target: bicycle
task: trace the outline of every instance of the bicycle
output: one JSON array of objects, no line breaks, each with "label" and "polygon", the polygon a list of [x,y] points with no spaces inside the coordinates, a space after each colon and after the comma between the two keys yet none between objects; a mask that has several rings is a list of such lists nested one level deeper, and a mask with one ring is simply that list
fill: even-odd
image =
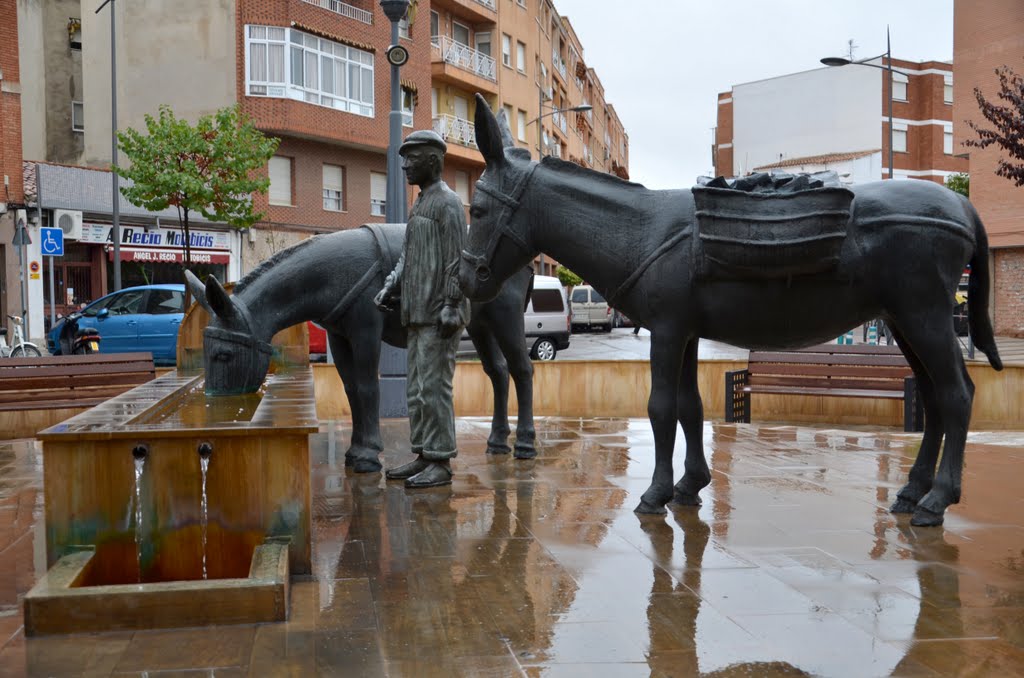
[{"label": "bicycle", "polygon": [[42,357],[42,352],[34,343],[26,341],[22,330],[23,320],[20,316],[9,315],[7,316],[14,324],[14,339],[13,344],[9,346],[6,341],[7,327],[0,328],[0,357],[4,358],[9,357],[15,358],[20,357]]}]

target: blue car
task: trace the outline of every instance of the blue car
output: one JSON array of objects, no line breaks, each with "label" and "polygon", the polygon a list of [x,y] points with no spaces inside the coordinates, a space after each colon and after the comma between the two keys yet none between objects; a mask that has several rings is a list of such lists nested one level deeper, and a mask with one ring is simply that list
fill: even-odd
[{"label": "blue car", "polygon": [[[184,314],[184,284],[159,284],[127,288],[100,298],[83,309],[78,324],[80,329],[95,328],[101,336],[100,353],[151,352],[155,363],[170,365],[176,364],[176,346],[178,330]],[[64,321],[56,323],[47,336],[48,349],[52,355],[60,355],[59,337]]]}]

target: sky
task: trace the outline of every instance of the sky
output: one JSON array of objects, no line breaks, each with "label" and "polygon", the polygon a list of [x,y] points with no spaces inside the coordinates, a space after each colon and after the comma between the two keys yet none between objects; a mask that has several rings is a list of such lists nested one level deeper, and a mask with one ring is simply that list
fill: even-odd
[{"label": "sky", "polygon": [[822,56],[845,56],[850,38],[855,42],[855,59],[878,56],[886,51],[886,24],[890,29],[893,58],[916,61],[953,59],[953,0],[628,0],[553,0],[561,16],[569,18],[584,47],[584,61],[596,71],[604,87],[606,100],[613,104],[630,137],[629,178],[650,188],[682,188],[694,184],[697,176],[712,173],[712,129],[716,124],[717,94],[739,84],[821,67]]}]

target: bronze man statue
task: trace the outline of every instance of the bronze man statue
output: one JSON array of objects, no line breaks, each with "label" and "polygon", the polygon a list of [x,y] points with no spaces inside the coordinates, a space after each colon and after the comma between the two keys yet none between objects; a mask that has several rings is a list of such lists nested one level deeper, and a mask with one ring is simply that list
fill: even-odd
[{"label": "bronze man statue", "polygon": [[379,308],[388,309],[396,302],[395,291],[399,293],[402,323],[407,327],[408,365],[408,403],[412,450],[418,456],[413,461],[388,471],[388,479],[404,479],[407,488],[422,488],[451,484],[452,473],[449,460],[457,455],[452,387],[456,351],[462,330],[469,320],[469,303],[458,285],[458,268],[467,228],[462,201],[441,179],[446,143],[433,131],[424,130],[411,133],[399,149],[408,184],[419,186],[420,192],[410,213],[401,257],[375,299]]}]

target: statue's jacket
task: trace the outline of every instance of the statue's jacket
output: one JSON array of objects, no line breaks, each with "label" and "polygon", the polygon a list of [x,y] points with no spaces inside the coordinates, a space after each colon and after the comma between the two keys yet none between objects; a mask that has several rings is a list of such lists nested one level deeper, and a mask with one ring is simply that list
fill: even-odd
[{"label": "statue's jacket", "polygon": [[470,304],[458,287],[458,266],[467,230],[464,209],[460,198],[441,180],[420,193],[411,211],[407,227],[402,257],[396,269],[400,274],[401,296],[401,318],[404,325],[437,325],[442,307],[448,303],[458,308],[462,326],[468,324]]}]

